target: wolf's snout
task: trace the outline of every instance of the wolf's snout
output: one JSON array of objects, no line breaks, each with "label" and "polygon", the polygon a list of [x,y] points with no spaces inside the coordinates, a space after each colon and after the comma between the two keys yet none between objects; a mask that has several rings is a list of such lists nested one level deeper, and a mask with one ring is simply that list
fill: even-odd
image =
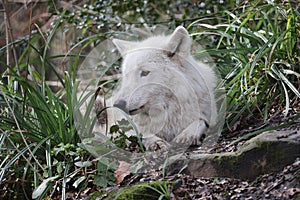
[{"label": "wolf's snout", "polygon": [[128,113],[128,111],[126,107],[126,103],[127,104],[125,100],[121,99],[116,101],[115,101],[113,105],[113,106],[118,108],[122,110],[127,113]]}]

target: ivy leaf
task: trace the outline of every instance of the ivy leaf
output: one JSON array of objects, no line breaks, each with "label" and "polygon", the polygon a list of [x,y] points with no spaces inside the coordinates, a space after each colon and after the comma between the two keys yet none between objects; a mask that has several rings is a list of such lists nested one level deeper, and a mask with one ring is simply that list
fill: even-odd
[{"label": "ivy leaf", "polygon": [[114,125],[110,127],[110,133],[114,133],[118,132],[119,128],[119,126],[118,125]]}]

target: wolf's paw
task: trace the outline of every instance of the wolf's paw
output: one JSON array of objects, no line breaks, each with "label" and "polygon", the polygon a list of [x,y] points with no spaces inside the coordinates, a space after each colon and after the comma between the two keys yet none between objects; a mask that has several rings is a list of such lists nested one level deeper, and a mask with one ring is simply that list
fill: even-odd
[{"label": "wolf's paw", "polygon": [[147,150],[152,151],[167,151],[169,149],[170,145],[164,140],[162,140],[162,139],[155,136],[151,137],[153,138],[145,138],[143,141],[143,143]]},{"label": "wolf's paw", "polygon": [[200,121],[195,121],[189,125],[186,129],[174,138],[172,142],[179,144],[192,145],[201,145],[203,141],[206,136],[207,127],[205,121],[203,120],[198,120]]},{"label": "wolf's paw", "polygon": [[162,140],[159,140],[154,143],[150,144],[148,148],[146,148],[150,151],[167,151],[169,149],[169,145],[167,144],[168,143]]},{"label": "wolf's paw", "polygon": [[181,134],[179,135],[175,138],[174,139],[172,142],[176,144],[183,144],[188,146],[191,145],[200,145],[202,143],[204,138],[205,138],[205,134],[201,134],[200,136],[197,134]]},{"label": "wolf's paw", "polygon": [[182,144],[191,145],[197,143],[197,137],[195,135],[187,134],[182,134],[178,135],[175,139],[174,137],[173,143],[174,142],[178,144]]}]

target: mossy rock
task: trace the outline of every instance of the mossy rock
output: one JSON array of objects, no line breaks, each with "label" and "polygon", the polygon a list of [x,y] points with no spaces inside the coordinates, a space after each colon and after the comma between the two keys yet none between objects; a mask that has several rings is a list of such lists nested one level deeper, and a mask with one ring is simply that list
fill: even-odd
[{"label": "mossy rock", "polygon": [[174,162],[170,167],[174,172],[175,168],[179,171],[183,166],[187,166],[183,173],[189,174],[198,177],[225,177],[252,180],[258,176],[263,174],[281,171],[283,167],[292,163],[300,156],[300,131],[295,131],[289,130],[287,131],[271,131],[263,133],[251,139],[241,146],[240,149],[235,152],[230,152],[207,154],[194,154],[190,153],[188,157],[182,157]]}]

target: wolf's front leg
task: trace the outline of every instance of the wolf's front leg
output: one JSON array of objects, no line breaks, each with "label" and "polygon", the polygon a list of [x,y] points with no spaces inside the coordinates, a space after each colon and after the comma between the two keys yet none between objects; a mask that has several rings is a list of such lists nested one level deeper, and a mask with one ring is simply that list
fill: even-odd
[{"label": "wolf's front leg", "polygon": [[208,125],[207,124],[204,120],[201,119],[193,122],[177,136],[174,138],[172,142],[188,145],[200,145],[201,143],[201,139],[204,138],[206,133],[208,129]]}]

